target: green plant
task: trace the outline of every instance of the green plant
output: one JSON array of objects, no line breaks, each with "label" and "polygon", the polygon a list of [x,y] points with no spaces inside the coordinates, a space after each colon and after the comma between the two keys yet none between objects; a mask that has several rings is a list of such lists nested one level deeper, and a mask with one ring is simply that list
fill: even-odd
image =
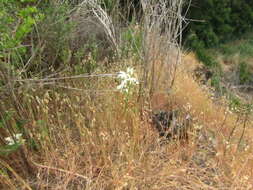
[{"label": "green plant", "polygon": [[35,52],[36,48],[40,49],[37,52],[37,56],[34,60],[34,65],[30,70],[44,70],[47,72],[52,68],[57,69],[61,67],[66,67],[70,62],[71,50],[70,45],[70,41],[72,37],[72,32],[76,23],[69,20],[70,14],[70,8],[69,4],[64,2],[60,3],[57,3],[49,1],[49,2],[39,4],[38,8],[44,13],[45,17],[43,21],[37,26],[37,30],[33,33],[32,38],[34,42],[33,46]]},{"label": "green plant", "polygon": [[219,52],[223,54],[224,55],[226,59],[228,59],[232,56],[237,54],[240,56],[240,60],[244,60],[249,58],[252,56],[253,52],[253,45],[252,34],[248,34],[244,36],[243,37],[236,40],[235,41],[223,44],[218,47]]},{"label": "green plant", "polygon": [[[198,39],[204,43],[205,47],[214,47],[220,44],[230,40],[238,37],[246,32],[251,30],[253,23],[253,13],[252,15],[253,6],[252,2],[247,0],[236,1],[224,0],[194,0],[191,7],[188,12],[188,18],[195,19],[197,20],[190,23],[185,33],[185,40],[193,33],[197,35]],[[188,5],[185,5],[186,9]]]},{"label": "green plant", "polygon": [[218,62],[215,59],[208,51],[205,47],[205,45],[203,41],[199,39],[197,35],[193,33],[192,34],[188,36],[186,42],[186,46],[190,47],[192,49],[196,52],[197,58],[206,66],[210,68],[214,68],[218,66]]},{"label": "green plant", "polygon": [[215,59],[215,58],[211,56],[208,52],[208,51],[201,47],[197,49],[196,50],[196,54],[199,60],[205,65],[210,68],[215,68],[219,66],[219,64]]},{"label": "green plant", "polygon": [[100,51],[102,51],[98,46],[95,41],[91,41],[82,48],[79,49],[74,55],[75,61],[76,59],[77,64],[74,65],[74,69],[76,74],[78,74],[89,73],[89,74],[93,73],[98,66],[97,62],[98,62],[100,57],[99,56]]},{"label": "green plant", "polygon": [[0,3],[0,63],[11,69],[12,71],[16,71],[24,67],[29,56],[26,55],[28,48],[26,42],[26,38],[33,29],[36,23],[43,20],[44,16],[33,4],[34,0],[1,0]]},{"label": "green plant", "polygon": [[211,79],[211,86],[215,88],[217,90],[215,91],[220,91],[221,88],[220,81],[221,80],[219,75],[215,74]]},{"label": "green plant", "polygon": [[238,71],[239,73],[239,80],[240,84],[246,84],[252,81],[252,73],[250,72],[248,64],[244,62],[241,62],[239,65]]},{"label": "green plant", "polygon": [[140,26],[132,24],[133,25],[128,26],[128,28],[122,33],[121,38],[122,43],[121,52],[121,56],[125,57],[128,56],[133,55],[137,55],[139,54],[142,47],[143,37],[142,30],[141,32]]},{"label": "green plant", "polygon": [[253,111],[253,104],[248,102],[248,104],[246,101],[246,103],[241,99],[239,97],[232,93],[228,93],[229,107],[230,110],[236,113],[243,115],[247,114],[252,115]]}]

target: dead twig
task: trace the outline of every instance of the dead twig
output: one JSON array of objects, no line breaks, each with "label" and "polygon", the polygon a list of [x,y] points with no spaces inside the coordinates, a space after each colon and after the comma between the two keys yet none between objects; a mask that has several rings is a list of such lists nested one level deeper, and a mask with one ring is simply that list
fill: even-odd
[{"label": "dead twig", "polygon": [[56,81],[68,79],[77,79],[84,78],[101,77],[115,77],[119,74],[116,73],[114,74],[90,74],[92,75],[88,74],[84,74],[72,76],[64,77],[52,78],[36,79],[20,79],[14,80],[12,81],[19,82],[43,82]]},{"label": "dead twig", "polygon": [[32,163],[37,167],[46,169],[51,170],[52,170],[64,173],[69,175],[73,175],[73,176],[81,178],[85,180],[90,184],[91,180],[91,179],[83,175],[70,171],[69,171],[62,169],[50,166],[42,165],[35,162],[31,160]]},{"label": "dead twig", "polygon": [[238,142],[237,148],[237,152],[238,150],[242,140],[245,133],[247,121],[248,121],[248,116],[250,115],[246,114],[245,115],[245,116],[243,124],[243,129],[242,133]]}]

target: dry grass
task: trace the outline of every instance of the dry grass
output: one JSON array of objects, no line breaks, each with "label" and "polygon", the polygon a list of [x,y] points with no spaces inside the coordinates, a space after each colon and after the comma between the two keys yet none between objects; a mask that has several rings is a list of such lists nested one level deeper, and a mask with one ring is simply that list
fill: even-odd
[{"label": "dry grass", "polygon": [[[176,37],[182,33],[176,22],[182,22],[181,18],[172,19],[166,24],[176,27],[163,36],[159,28],[163,22],[164,17],[159,17],[160,21],[153,28],[147,25],[144,41],[143,57],[145,62],[138,70],[139,78],[143,79],[140,86],[147,82],[145,88],[149,90],[140,103],[139,94],[139,89],[135,89],[134,94],[128,97],[115,89],[119,82],[113,77],[95,77],[89,78],[72,77],[48,82],[31,80],[26,85],[25,81],[16,81],[15,86],[5,94],[1,94],[0,111],[0,142],[2,146],[6,144],[4,137],[17,133],[22,133],[25,143],[17,150],[7,155],[0,155],[0,189],[76,189],[103,189],[107,190],[148,189],[194,190],[199,189],[252,189],[253,182],[252,134],[252,119],[243,113],[238,116],[227,108],[225,100],[214,101],[210,93],[195,81],[192,73],[197,62],[193,55],[188,55],[181,61],[181,54]],[[188,142],[168,141],[161,140],[151,121],[151,112],[157,110],[171,110],[176,109],[184,115],[191,114],[192,122],[192,128]],[[105,29],[110,40],[114,39],[114,33],[110,33],[112,28],[110,18],[103,14],[96,17],[109,26]],[[130,59],[116,63],[116,68],[106,69],[111,73],[115,73],[127,65],[138,65]],[[155,24],[157,20],[146,15],[146,21]],[[181,0],[178,0],[179,5],[174,7],[176,11],[181,11]],[[91,7],[94,15],[101,7]],[[172,10],[173,14],[164,15],[171,17],[175,16]],[[149,11],[156,10],[152,5]],[[7,111],[12,114],[6,115]]]},{"label": "dry grass", "polygon": [[[26,120],[24,131],[26,142],[22,149],[11,154],[9,157],[2,157],[1,166],[6,173],[1,174],[2,188],[7,189],[133,189],[252,189],[253,174],[252,143],[250,137],[252,130],[247,126],[241,149],[237,149],[238,140],[242,131],[243,121],[236,123],[237,116],[232,113],[224,113],[228,110],[224,106],[215,104],[207,93],[194,80],[184,66],[191,63],[187,60],[185,64],[178,70],[174,87],[169,94],[158,93],[153,96],[153,109],[162,109],[171,104],[174,108],[186,111],[191,114],[194,119],[193,127],[204,126],[200,130],[194,131],[188,144],[169,143],[161,145],[157,134],[148,119],[148,111],[143,119],[140,115],[140,106],[135,95],[126,103],[121,93],[110,91],[78,91],[49,87],[35,88],[25,93],[15,93],[16,102],[7,101],[1,103],[1,110],[15,109],[16,113],[7,123],[13,126],[18,119]],[[117,84],[113,78],[107,79],[87,79],[67,80],[63,85],[77,88],[88,89],[92,83],[92,90],[99,89],[114,89]],[[238,125],[229,143],[226,142],[234,124]],[[28,162],[28,166],[25,166],[25,158]],[[29,167],[34,172],[29,174]],[[25,157],[22,156],[21,151],[25,152]],[[250,147],[245,151],[246,145]]]}]

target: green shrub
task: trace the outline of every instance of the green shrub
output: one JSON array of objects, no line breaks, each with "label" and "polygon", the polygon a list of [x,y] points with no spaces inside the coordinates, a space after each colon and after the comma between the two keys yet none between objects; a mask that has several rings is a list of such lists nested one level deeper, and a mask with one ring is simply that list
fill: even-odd
[{"label": "green shrub", "polygon": [[30,68],[30,72],[35,72],[42,71],[46,74],[53,69],[57,69],[61,67],[66,67],[66,64],[69,64],[71,55],[70,46],[71,33],[74,27],[74,23],[69,20],[69,16],[70,6],[66,3],[57,3],[49,1],[50,2],[43,2],[38,5],[38,9],[42,11],[45,16],[44,20],[40,24],[36,26],[36,31],[35,29],[30,37],[32,40],[33,45],[31,50],[36,53],[37,56],[32,60],[33,64]]},{"label": "green shrub", "polygon": [[221,80],[220,76],[216,73],[215,74],[211,79],[211,86],[215,88],[216,91],[221,92],[221,85],[220,84]]},{"label": "green shrub", "polygon": [[239,65],[238,71],[239,73],[239,80],[240,84],[246,84],[252,81],[252,76],[253,74],[250,72],[248,64],[244,62],[241,62]]},{"label": "green shrub", "polygon": [[240,59],[245,59],[252,57],[253,53],[253,45],[252,34],[248,35],[244,35],[246,36],[237,40],[236,41],[225,44],[220,45],[218,49],[220,53],[221,53],[226,57],[230,57],[236,54],[238,54],[240,55]]},{"label": "green shrub", "polygon": [[219,64],[208,52],[208,51],[203,48],[200,48],[196,50],[196,54],[199,60],[206,66],[210,68],[216,68],[220,65]]},{"label": "green shrub", "polygon": [[198,59],[206,66],[210,68],[214,68],[218,66],[218,62],[216,61],[214,57],[211,56],[208,52],[208,50],[206,50],[204,42],[199,39],[197,35],[192,33],[192,34],[188,36],[187,40],[186,45],[195,51],[196,54]]},{"label": "green shrub", "polygon": [[0,3],[0,62],[13,71],[16,71],[23,68],[29,58],[27,54],[29,44],[26,44],[26,40],[28,35],[32,32],[34,26],[39,22],[43,20],[44,16],[33,4],[34,0],[25,0],[21,1],[17,0],[1,0]]},{"label": "green shrub", "polygon": [[95,42],[91,42],[87,44],[82,48],[80,48],[76,53],[75,51],[74,57],[78,64],[75,64],[74,66],[74,70],[75,74],[81,74],[86,73],[90,74],[94,72],[98,66],[98,64],[97,63],[100,57],[99,56],[100,50]]},{"label": "green shrub", "polygon": [[[73,24],[67,20],[69,15],[69,6],[65,3],[58,3],[50,1],[43,1],[38,3],[33,0],[0,0],[0,52],[1,72],[8,76],[11,70],[13,76],[18,77],[28,77],[46,75],[56,68],[58,68],[69,62],[70,53],[69,46],[70,32],[73,27]],[[8,74],[3,70],[8,69]],[[2,83],[4,79],[0,79]]]},{"label": "green shrub", "polygon": [[[253,25],[253,5],[252,1],[244,0],[237,1],[225,0],[193,0],[191,4],[192,5],[188,13],[187,17],[191,19],[196,19],[197,21],[191,22],[188,28],[188,32],[185,32],[185,39],[194,32],[200,41],[203,41],[206,47],[213,47],[217,45],[226,41],[230,41],[231,39],[238,38],[238,36],[243,34],[248,31],[250,31]],[[186,7],[188,6],[186,3]]]},{"label": "green shrub", "polygon": [[142,38],[143,36],[141,31],[138,27],[138,25],[135,25],[136,26],[135,28],[133,23],[132,27],[131,25],[121,34],[122,42],[121,53],[124,58],[124,56],[133,55],[138,55],[139,51],[141,50],[142,42]]}]

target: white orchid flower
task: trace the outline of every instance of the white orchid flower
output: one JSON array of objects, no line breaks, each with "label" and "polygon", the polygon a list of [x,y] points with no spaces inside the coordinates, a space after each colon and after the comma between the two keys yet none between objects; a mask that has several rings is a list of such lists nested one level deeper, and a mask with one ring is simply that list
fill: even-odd
[{"label": "white orchid flower", "polygon": [[134,73],[134,69],[129,67],[127,68],[127,72],[129,75],[133,75]]},{"label": "white orchid flower", "polygon": [[20,134],[14,134],[14,135],[10,137],[6,137],[5,140],[8,144],[9,145],[14,145],[15,143],[16,142],[21,143],[23,141],[22,136],[22,134],[18,133]]},{"label": "white orchid flower", "polygon": [[139,83],[138,78],[137,80],[134,76],[134,69],[129,67],[126,72],[122,71],[119,72],[118,77],[121,81],[121,84],[117,86],[117,89],[123,92],[128,93],[129,93],[130,88],[134,85],[138,85]]},{"label": "white orchid flower", "polygon": [[120,71],[118,75],[118,79],[119,78],[124,80],[128,78],[129,76],[126,72],[122,71]]}]

